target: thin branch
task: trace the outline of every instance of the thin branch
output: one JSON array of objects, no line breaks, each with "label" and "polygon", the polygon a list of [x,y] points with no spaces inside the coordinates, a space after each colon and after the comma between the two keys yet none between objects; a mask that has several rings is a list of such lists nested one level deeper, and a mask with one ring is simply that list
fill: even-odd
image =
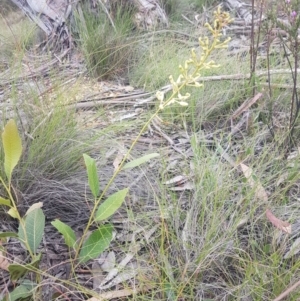
[{"label": "thin branch", "polygon": [[298,281],[290,287],[287,289],[277,297],[272,301],[279,301],[286,297],[287,296],[300,285],[300,280]]}]

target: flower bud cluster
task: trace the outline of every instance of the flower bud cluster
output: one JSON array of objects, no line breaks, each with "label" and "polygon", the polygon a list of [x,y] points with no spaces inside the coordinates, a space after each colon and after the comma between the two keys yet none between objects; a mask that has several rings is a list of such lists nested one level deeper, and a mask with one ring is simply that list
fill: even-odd
[{"label": "flower bud cluster", "polygon": [[199,38],[199,46],[201,50],[201,55],[197,56],[195,49],[191,49],[191,57],[185,61],[184,65],[179,65],[180,74],[175,81],[171,74],[169,78],[173,93],[165,102],[164,98],[165,94],[161,91],[157,91],[156,96],[160,103],[159,107],[162,111],[167,106],[176,103],[182,106],[188,106],[187,99],[191,96],[189,92],[183,95],[179,92],[186,86],[201,87],[204,85],[199,83],[201,76],[200,71],[206,69],[217,68],[221,65],[216,64],[213,60],[208,61],[208,59],[213,50],[227,48],[230,37],[221,42],[223,28],[233,21],[228,13],[221,11],[220,7],[218,7],[217,11],[214,12],[214,17],[213,26],[206,22],[205,26],[210,30],[211,38],[207,37]]}]

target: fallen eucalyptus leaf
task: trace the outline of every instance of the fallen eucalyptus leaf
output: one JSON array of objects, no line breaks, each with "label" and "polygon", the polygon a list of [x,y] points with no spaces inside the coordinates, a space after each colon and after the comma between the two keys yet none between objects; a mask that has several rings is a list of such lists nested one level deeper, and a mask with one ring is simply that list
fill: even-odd
[{"label": "fallen eucalyptus leaf", "polygon": [[274,226],[283,231],[289,234],[291,234],[292,230],[291,224],[287,222],[283,221],[279,219],[268,209],[266,211],[266,215],[269,220]]}]

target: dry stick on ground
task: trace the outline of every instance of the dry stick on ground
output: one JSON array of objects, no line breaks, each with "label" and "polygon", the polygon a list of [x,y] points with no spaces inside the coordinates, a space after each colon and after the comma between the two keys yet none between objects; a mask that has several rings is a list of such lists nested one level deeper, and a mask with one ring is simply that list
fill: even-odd
[{"label": "dry stick on ground", "polygon": [[272,301],[279,301],[286,297],[287,296],[300,285],[300,280],[299,280],[285,291],[282,293],[277,297]]},{"label": "dry stick on ground", "polygon": [[[217,81],[226,80],[241,80],[250,79],[251,75],[251,73],[247,73],[245,74],[237,74],[225,75],[213,76],[203,77],[199,78],[198,82],[202,83],[203,82]],[[277,69],[279,70],[260,71],[256,72],[256,76],[259,77],[267,76],[268,74],[272,75],[283,74],[289,74],[292,72],[288,69]],[[137,106],[146,103],[151,102],[156,99],[156,98],[155,94],[153,97],[148,97],[150,98],[142,100],[138,102],[135,106]],[[163,93],[166,93],[172,90],[172,86],[171,85],[167,85],[158,90],[165,92]],[[300,73],[300,68],[295,71]],[[282,86],[283,89],[286,86]],[[297,87],[297,89],[300,89],[300,87]]]},{"label": "dry stick on ground", "polygon": [[6,79],[8,78],[5,75],[6,71],[0,74],[6,80],[0,81],[0,86],[5,86],[19,81],[31,79],[38,76],[41,76],[41,74],[44,74],[50,71],[50,67],[60,62],[67,54],[70,50],[71,49],[66,49],[61,55],[57,56],[53,59],[39,67],[35,68],[37,69],[30,68],[30,70],[26,71],[21,75],[16,77]]},{"label": "dry stick on ground", "polygon": [[113,104],[128,105],[136,104],[135,99],[151,95],[152,94],[154,94],[150,92],[142,93],[144,92],[138,93],[135,92],[129,95],[127,94],[125,95],[121,95],[110,97],[100,97],[93,99],[84,99],[74,104],[69,105],[71,108],[75,107],[77,110],[85,108],[85,109],[97,107],[97,106],[102,105],[109,104],[109,105]]},{"label": "dry stick on ground", "polygon": [[[122,105],[126,104],[126,100],[129,101],[127,104],[132,105],[132,101],[134,101],[134,107],[136,107],[144,104],[153,102],[156,99],[155,92],[147,92],[143,93],[136,95],[137,94],[131,95],[127,95],[123,97],[113,97],[115,98],[108,97],[100,98],[93,100],[85,100],[84,102],[80,101],[75,104],[69,106],[74,107],[77,109],[86,108],[93,108],[105,104],[122,104]],[[240,74],[224,75],[203,77],[199,79],[199,82],[205,82],[227,80],[240,80],[249,79],[252,74],[248,73],[246,74]],[[270,75],[283,74],[289,74],[291,71],[288,69],[279,69],[277,70],[270,70]],[[160,90],[166,93],[172,90],[172,85],[168,85],[161,88]],[[256,76],[260,77],[268,75],[268,71],[261,71],[256,73]],[[289,89],[294,87],[287,85],[277,85],[278,88],[282,88]],[[138,101],[135,101],[135,99],[150,95],[154,95],[144,99]],[[300,72],[300,69],[297,69],[297,72]],[[300,89],[298,86],[297,89]]]},{"label": "dry stick on ground", "polygon": [[169,136],[165,134],[156,122],[155,119],[153,119],[151,124],[153,125],[153,126],[156,130],[156,132],[168,141],[171,146],[172,144],[173,146],[174,142]]},{"label": "dry stick on ground", "polygon": [[[216,81],[223,80],[238,80],[249,79],[251,75],[251,73],[247,73],[245,74],[237,74],[225,75],[213,76],[203,77],[199,78],[198,82]],[[292,70],[288,69],[276,69],[274,70],[270,70],[270,75],[283,74],[290,74]],[[268,71],[258,71],[256,74],[256,76],[260,77],[268,75]],[[167,88],[171,88],[171,85],[166,85],[168,86],[164,86],[162,89],[166,90]],[[300,69],[297,69],[297,72],[300,72]]]},{"label": "dry stick on ground", "polygon": [[155,288],[155,286],[150,284],[147,285],[140,288],[115,290],[116,291],[114,291],[102,293],[97,297],[93,297],[87,300],[88,301],[100,301],[111,300],[111,299],[127,297],[133,295],[143,292],[146,292],[154,288]]},{"label": "dry stick on ground", "polygon": [[257,93],[253,98],[245,100],[242,104],[242,105],[238,107],[238,109],[234,111],[230,118],[233,120],[234,119],[235,119],[244,112],[248,110],[251,106],[259,100],[263,95],[262,93]]}]

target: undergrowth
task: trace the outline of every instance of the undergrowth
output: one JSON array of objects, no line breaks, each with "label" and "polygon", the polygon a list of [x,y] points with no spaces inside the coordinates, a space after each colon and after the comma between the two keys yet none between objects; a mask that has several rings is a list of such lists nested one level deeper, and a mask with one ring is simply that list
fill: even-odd
[{"label": "undergrowth", "polygon": [[[253,87],[257,92],[264,91],[268,85],[265,77],[255,76],[255,88],[247,77],[236,81],[226,79],[226,75],[249,72],[249,57],[230,57],[227,50],[218,50],[216,60],[222,66],[201,70],[201,77],[195,74],[187,83],[196,86],[201,83],[201,78],[222,74],[225,78],[212,81],[208,79],[203,88],[193,87],[186,89],[181,86],[183,70],[177,68],[183,57],[188,57],[189,49],[185,45],[194,45],[195,39],[164,35],[155,32],[150,34],[141,34],[140,40],[147,36],[147,42],[136,50],[141,54],[129,76],[132,83],[152,91],[169,84],[171,88],[168,93],[158,92],[154,115],[150,116],[140,134],[151,132],[151,119],[159,113],[162,125],[168,128],[168,134],[181,133],[174,138],[185,146],[172,145],[175,153],[161,151],[160,179],[148,177],[144,190],[150,188],[151,193],[142,205],[130,194],[116,217],[116,223],[122,223],[117,218],[124,219],[121,227],[126,228],[131,223],[141,230],[133,233],[131,242],[112,242],[110,252],[121,249],[126,256],[112,260],[115,268],[124,257],[134,254],[133,275],[129,280],[122,282],[122,288],[131,289],[131,284],[142,289],[138,293],[126,298],[134,300],[273,300],[299,279],[299,263],[297,253],[286,256],[297,239],[299,210],[299,155],[297,149],[290,147],[288,154],[285,147],[287,133],[291,131],[290,115],[291,93],[280,86],[288,81],[288,75],[272,75],[272,97],[263,97],[236,118],[232,118],[234,112],[248,99],[253,98]],[[80,132],[74,121],[75,111],[62,109],[59,98],[52,112],[48,110],[53,99],[49,99],[36,110],[27,109],[27,114],[32,119],[29,127],[21,131],[25,149],[13,178],[14,197],[25,202],[24,212],[33,203],[38,202],[34,195],[56,202],[59,194],[50,195],[61,186],[65,188],[73,181],[78,188],[69,191],[65,190],[60,204],[70,202],[70,194],[74,203],[73,228],[79,219],[83,200],[88,204],[86,214],[79,229],[83,238],[94,221],[91,212],[111,193],[100,179],[102,197],[93,199],[85,174],[82,153],[87,152],[105,162],[109,161],[105,156],[116,145],[123,160],[115,173],[109,172],[111,185],[122,165],[140,158],[141,154],[131,153],[126,130],[141,126],[141,120],[131,123],[119,123],[96,130]],[[114,19],[116,31],[112,31],[112,25],[104,13],[100,23],[88,12],[78,12],[77,21],[80,20],[78,39],[90,69],[98,77],[110,77],[127,68],[127,62],[123,63],[121,53],[131,54],[132,40],[128,40],[132,28],[127,16]],[[72,280],[61,280],[62,286],[56,292],[62,297],[87,299],[98,294],[81,285],[75,273]],[[165,184],[179,175],[191,185],[192,189],[180,189],[182,182],[175,183],[176,190]],[[278,229],[266,217],[267,210],[272,210],[279,219],[277,226],[284,221],[289,221]],[[58,281],[50,272],[32,268],[38,277]],[[255,74],[267,65],[271,68],[277,67],[277,60],[256,64]],[[73,273],[78,267],[76,260],[80,247],[75,247],[75,254],[70,252]],[[147,241],[146,235],[154,226],[158,226],[155,236]],[[289,296],[289,300],[299,300],[300,294],[295,289]],[[125,181],[123,177],[115,186],[115,190],[122,190]],[[297,138],[299,129],[295,118],[293,134]],[[37,186],[39,182],[48,189],[42,194]],[[235,132],[235,127],[243,117],[246,121]],[[34,289],[34,294],[46,284],[41,282]],[[132,181],[145,171],[139,167],[138,173],[133,176]],[[171,83],[166,79],[166,74],[174,74]],[[124,143],[130,152],[122,155]],[[117,132],[122,134],[122,139],[114,139]],[[293,231],[287,235],[284,231],[290,227]],[[33,299],[38,300],[42,297],[37,293]],[[102,167],[101,162],[97,166],[99,174]],[[39,99],[36,95],[34,106],[38,104]],[[0,176],[5,179],[5,173],[3,169]],[[27,197],[24,189],[31,190]],[[169,1],[169,5],[182,4]],[[159,179],[159,191],[155,184]],[[62,103],[66,95],[61,94]],[[287,65],[283,60],[281,68]],[[82,224],[88,226],[82,231]],[[5,158],[2,150],[1,161]],[[127,275],[133,272],[128,268]],[[179,140],[187,140],[188,144]]]}]

